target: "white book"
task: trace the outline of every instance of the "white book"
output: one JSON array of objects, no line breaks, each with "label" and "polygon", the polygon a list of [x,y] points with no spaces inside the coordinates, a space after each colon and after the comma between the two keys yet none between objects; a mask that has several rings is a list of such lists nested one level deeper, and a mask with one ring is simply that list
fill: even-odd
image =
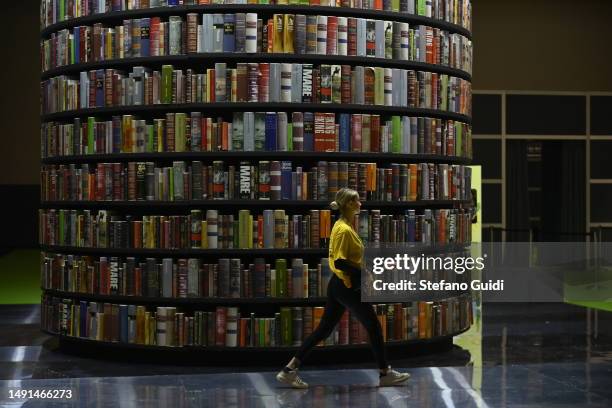
[{"label": "white book", "polygon": [[384,106],[393,106],[393,70],[390,68],[384,68]]},{"label": "white book", "polygon": [[244,126],[244,142],[243,151],[254,151],[254,135],[255,133],[254,112],[244,112],[244,118],[243,116]]},{"label": "white book", "polygon": [[79,104],[81,109],[89,107],[89,73],[86,71],[80,71],[80,80],[79,89],[80,93],[79,97],[80,99]]},{"label": "white book", "polygon": [[280,74],[281,70],[280,63],[270,63],[269,65],[270,69],[269,74],[269,102],[280,102],[280,88],[281,88],[280,84],[281,76]]},{"label": "white book", "polygon": [[401,120],[402,120],[402,129],[401,148],[401,152],[405,154],[410,154],[411,152],[410,147],[411,149],[410,130],[410,118],[404,115]]},{"label": "white book", "polygon": [[198,25],[197,28],[197,49],[196,49],[198,53],[203,53],[204,51],[204,30],[203,25]]},{"label": "white book", "polygon": [[346,17],[337,17],[337,55],[344,56],[348,55],[348,21]]},{"label": "white book", "polygon": [[357,56],[366,57],[366,19],[358,18],[357,21],[357,33],[356,37],[357,41]]},{"label": "white book", "polygon": [[381,20],[375,20],[375,56],[378,58],[385,58],[385,21]]},{"label": "white book", "polygon": [[238,325],[239,312],[237,307],[227,307],[226,312],[226,324],[225,347],[237,347]]},{"label": "white book", "polygon": [[288,121],[287,112],[277,112],[277,151],[288,151],[287,134]]},{"label": "white book", "polygon": [[168,327],[168,307],[157,307],[156,312],[156,328],[157,346],[165,346],[169,345],[167,333]]},{"label": "white book", "polygon": [[245,45],[245,53],[256,53],[257,49],[257,13],[246,13],[246,27],[245,34],[246,38]]},{"label": "white book", "polygon": [[291,72],[291,88],[292,86],[291,93],[291,103],[302,103],[302,64],[293,64],[293,68]]},{"label": "white book", "polygon": [[319,15],[317,18],[317,54],[325,55],[327,52],[327,16],[323,16]]},{"label": "white book", "polygon": [[409,24],[401,21],[400,26],[400,60],[409,60]]},{"label": "white book", "polygon": [[218,246],[218,210],[212,210],[210,209],[206,211],[207,228],[208,248],[212,249],[216,249]]},{"label": "white book", "polygon": [[213,27],[213,14],[202,14],[203,28],[203,52],[208,53],[213,52],[214,44],[214,33],[215,31]]},{"label": "white book", "polygon": [[400,103],[399,105],[403,107],[407,107],[408,105],[408,71],[406,70],[401,70],[400,73],[400,84],[401,88],[400,95]]},{"label": "white book", "polygon": [[392,68],[392,83],[397,85],[393,87],[392,94],[392,105],[395,106],[400,106],[400,98],[401,82],[400,69],[396,68]]},{"label": "white book", "polygon": [[281,63],[281,79],[280,102],[284,102],[288,103],[292,102],[292,63]]}]

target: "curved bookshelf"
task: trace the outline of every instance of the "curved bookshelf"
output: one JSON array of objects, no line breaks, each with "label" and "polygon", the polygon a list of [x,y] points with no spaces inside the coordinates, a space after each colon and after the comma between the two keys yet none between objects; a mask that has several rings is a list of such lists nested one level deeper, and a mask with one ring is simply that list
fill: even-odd
[{"label": "curved bookshelf", "polygon": [[468,38],[472,38],[471,32],[462,26],[446,22],[438,19],[398,12],[340,7],[297,5],[222,4],[211,4],[207,5],[197,5],[153,8],[121,11],[97,14],[70,19],[47,26],[41,30],[41,36],[46,37],[53,32],[82,25],[88,25],[94,23],[117,24],[126,19],[149,17],[184,16],[189,13],[227,13],[248,11],[270,15],[277,13],[284,13],[314,15],[331,15],[349,17],[373,18],[398,21],[418,25],[427,25],[463,35]]},{"label": "curved bookshelf", "polygon": [[227,305],[271,304],[275,304],[291,306],[307,305],[316,304],[320,305],[325,303],[327,298],[323,297],[301,298],[277,297],[255,298],[229,298],[217,297],[213,298],[199,297],[175,298],[161,297],[132,296],[114,295],[105,295],[47,289],[41,288],[47,294],[64,298],[76,298],[81,300],[96,301],[113,301],[121,303],[140,303],[164,305],[197,305],[204,304]]},{"label": "curved bookshelf", "polygon": [[[122,209],[149,208],[153,209],[164,208],[180,209],[203,208],[229,208],[242,207],[246,205],[251,208],[301,208],[324,209],[329,208],[329,202],[321,200],[185,200],[183,201],[43,201],[41,207],[46,208],[63,207],[61,208]],[[416,208],[444,208],[470,205],[472,201],[466,200],[422,200],[418,201],[365,201],[361,207],[366,208],[404,209]]]},{"label": "curved bookshelf", "polygon": [[[322,152],[298,151],[215,151],[197,152],[192,152],[131,153],[103,154],[58,156],[43,158],[40,162],[47,164],[82,163],[104,161],[113,161],[117,162],[147,160],[164,161],[180,160],[221,159],[225,160],[232,159],[274,159],[279,160],[286,159],[307,161],[322,158]],[[421,162],[459,164],[469,164],[472,160],[465,157],[433,155],[429,154],[403,154],[370,152],[366,153],[358,152],[325,152],[324,156],[330,160],[367,160],[373,162],[383,162],[400,161],[404,163],[416,163]]]},{"label": "curved bookshelf", "polygon": [[[250,322],[260,327],[261,322],[271,320],[270,326],[279,331],[282,324],[280,314],[290,308],[292,313],[299,309],[299,318],[305,320],[307,308],[313,318],[314,310],[310,308],[321,306],[327,301],[325,297],[296,298],[272,296],[278,294],[291,294],[288,288],[297,283],[284,282],[279,285],[280,277],[270,278],[266,269],[263,292],[261,288],[261,281],[255,282],[255,274],[250,275],[248,283],[250,292],[244,291],[239,293],[266,293],[266,297],[246,297],[242,298],[216,297],[160,297],[156,295],[171,293],[166,291],[153,292],[149,291],[126,289],[129,284],[136,285],[134,278],[125,278],[132,283],[122,282],[122,289],[119,293],[155,294],[156,297],[116,295],[106,295],[41,288],[43,295],[41,303],[44,313],[42,330],[71,345],[113,350],[123,350],[127,353],[138,351],[144,352],[173,353],[188,356],[203,355],[211,361],[222,358],[237,359],[249,362],[263,356],[275,356],[296,351],[296,346],[249,346],[245,347],[217,346],[164,346],[155,344],[177,344],[175,340],[160,341],[155,336],[157,324],[163,319],[162,312],[166,309],[173,309],[184,324],[193,323],[197,313],[213,314],[215,319],[220,319],[215,313],[220,309],[233,309],[237,314],[238,323],[245,323],[242,318],[248,318],[244,312],[251,311]],[[306,274],[302,278],[307,277],[312,269],[319,274],[316,281],[299,281],[298,285],[305,283],[324,286],[323,275],[324,259],[328,254],[328,248],[260,248],[252,249],[230,248],[203,249],[197,248],[170,249],[158,248],[113,248],[81,247],[41,244],[40,249],[44,255],[61,259],[73,259],[90,269],[83,269],[76,272],[83,277],[97,283],[87,286],[88,290],[105,293],[111,293],[103,289],[100,283],[104,279],[108,280],[104,285],[110,286],[116,284],[109,282],[116,278],[119,282],[117,269],[109,273],[105,269],[105,275],[101,275],[101,268],[94,273],[95,262],[101,262],[103,257],[110,260],[110,268],[122,267],[122,262],[133,258],[139,262],[153,258],[155,265],[161,268],[160,258],[173,258],[170,266],[178,268],[188,258],[207,263],[206,267],[211,266],[221,258],[240,258],[240,274],[244,269],[242,263],[247,264],[255,258],[263,258],[272,265],[280,265],[281,261],[277,259],[303,258]],[[398,115],[448,120],[462,122],[459,126],[470,133],[471,117],[465,114],[435,109],[402,107],[398,106],[347,104],[333,103],[218,102],[216,103],[198,103],[110,106],[55,112],[40,115],[41,121],[71,121],[76,117],[94,116],[104,120],[116,115],[137,115],[143,119],[149,119],[168,112],[175,113],[206,112],[211,117],[218,115],[230,116],[232,112],[255,112],[270,111],[293,112],[312,112],[366,114],[385,116]],[[409,60],[400,60],[372,57],[307,54],[267,53],[196,53],[167,56],[141,57],[97,61],[61,66],[41,73],[41,81],[61,75],[75,75],[84,71],[99,70],[109,68],[129,68],[140,65],[158,69],[163,65],[171,64],[178,69],[194,68],[215,63],[260,62],[331,64],[356,66],[361,65],[422,71],[452,76],[469,82],[473,79],[471,73],[448,66],[432,64]],[[472,36],[469,30],[461,26],[438,19],[398,12],[340,7],[314,6],[306,5],[212,4],[171,7],[162,7],[95,14],[71,19],[47,26],[41,29],[41,38],[46,39],[54,32],[79,26],[101,23],[107,26],[122,24],[123,20],[150,17],[185,16],[189,13],[207,14],[212,13],[230,13],[247,11],[270,17],[275,13],[338,16],[405,22],[412,26],[423,25],[462,35],[471,40]],[[300,165],[315,165],[319,161],[329,160],[386,163],[422,163],[467,165],[471,163],[470,157],[450,156],[427,154],[406,154],[367,152],[275,151],[211,151],[195,152],[125,153],[57,156],[41,158],[41,163],[52,165],[105,162],[154,161],[164,163],[171,163],[176,160],[201,160],[210,164],[215,160],[226,160],[235,164],[243,160],[292,160]],[[310,209],[328,209],[328,201],[310,200],[195,200],[171,201],[41,201],[41,209],[68,209],[117,210],[117,213],[132,211],[138,214],[151,210],[173,215],[182,214],[185,210],[202,208],[229,209],[233,211],[240,209],[285,209],[306,211]],[[140,312],[148,314],[148,317],[142,316],[149,331],[148,345],[131,342],[124,342],[92,340],[87,337],[69,336],[63,333],[79,333],[88,321],[83,321],[83,314],[70,315],[80,317],[79,328],[72,327],[75,331],[66,331],[64,325],[64,314],[81,312],[89,316],[94,305],[94,314],[103,317],[107,307],[139,308]],[[436,310],[447,310],[447,327],[436,332],[433,331],[433,317],[425,322],[431,335],[426,338],[415,338],[411,340],[391,340],[386,343],[389,347],[399,350],[412,350],[412,346],[426,346],[438,343],[452,344],[452,337],[469,329],[471,319],[469,313],[471,309],[469,295],[462,295],[440,301]],[[427,209],[434,211],[448,209],[469,218],[466,210],[471,208],[471,200],[365,201],[363,205],[366,209],[380,208],[394,214],[406,209],[414,209],[422,214]],[[410,338],[415,336],[413,331],[417,326],[408,327],[408,308],[412,307],[409,312],[411,316],[415,315],[414,306],[418,312],[420,304],[411,303],[380,305],[385,317],[387,312],[399,306],[399,312],[392,324],[396,325],[405,318],[404,333],[395,331],[395,338]],[[366,343],[317,347],[316,349],[325,352],[347,352],[357,354],[362,350],[370,346]],[[76,286],[71,275],[59,284],[55,280],[55,269],[50,269],[52,280],[46,280],[41,285],[57,288],[76,288],[83,289],[84,286]],[[465,250],[470,244],[453,243],[430,248],[423,251],[449,252]],[[97,324],[106,324],[111,321],[110,327],[102,330],[126,329],[124,325],[128,318],[126,312],[123,316],[123,324],[111,319],[96,320]],[[158,276],[154,278],[159,286],[146,282],[149,288],[156,287],[161,288],[161,271]],[[325,292],[319,288],[313,292],[306,289],[300,293],[320,295]],[[172,276],[172,284],[180,285],[181,278],[178,273]],[[286,288],[268,292],[269,288],[264,286],[274,284],[279,288],[286,284]],[[230,291],[208,292],[198,289],[194,293],[212,293],[225,295]],[[441,149],[423,149],[419,147],[418,151],[437,151],[438,153],[448,151]],[[150,270],[136,276],[151,278]],[[275,342],[260,342],[260,338],[255,337],[255,344],[271,344]],[[72,269],[60,269],[60,274],[73,273]],[[452,314],[444,306],[453,306],[456,314]],[[45,242],[74,242],[70,240],[49,240]],[[299,332],[304,334],[308,323],[304,323]],[[213,338],[213,344],[233,344],[219,341]],[[469,106],[469,91],[465,91],[467,98],[465,106]],[[145,280],[139,283],[137,288],[145,288]],[[205,276],[215,276],[211,268]],[[194,311],[194,315],[188,315],[182,311]],[[448,130],[449,134],[445,136],[451,140],[452,131]],[[459,238],[458,234],[453,238],[461,241],[467,238]],[[294,278],[290,273],[285,279],[290,280]],[[314,267],[306,271],[307,263]],[[432,333],[447,333],[441,337]],[[234,268],[229,275],[236,277]],[[463,147],[468,156],[470,148]],[[114,332],[110,339],[118,339]],[[201,338],[197,344],[206,344]],[[211,281],[211,285],[218,285],[217,281]],[[229,325],[223,328],[229,333]],[[177,329],[174,336],[180,336]],[[277,337],[276,344],[282,343]],[[208,330],[212,323],[208,320]],[[250,342],[245,344],[254,344],[251,337]],[[109,148],[101,151],[114,151]],[[185,277],[184,284],[190,279]],[[442,306],[441,302],[450,302]],[[462,154],[458,147],[457,154]],[[45,279],[47,272],[42,272]],[[113,314],[113,319],[120,316]],[[275,331],[273,336],[280,336]],[[186,336],[187,330],[181,333]],[[224,275],[222,279],[230,279]],[[88,333],[89,328],[83,330]],[[89,241],[96,245],[95,241]],[[238,277],[241,281],[243,276]]]},{"label": "curved bookshelf", "polygon": [[462,114],[434,109],[401,107],[393,106],[328,103],[288,103],[266,102],[215,102],[209,103],[160,104],[150,105],[133,105],[89,108],[51,113],[41,115],[41,121],[70,120],[77,116],[106,116],[130,114],[144,115],[149,114],[156,114],[168,112],[188,112],[200,110],[210,112],[257,111],[321,111],[337,113],[368,113],[375,114],[421,116],[443,119],[450,119],[471,124],[471,117]]},{"label": "curved bookshelf", "polygon": [[415,61],[408,61],[370,57],[305,54],[263,53],[236,53],[220,52],[218,53],[200,53],[183,55],[138,57],[73,64],[51,69],[42,73],[41,77],[43,80],[60,75],[77,74],[82,71],[110,68],[122,68],[137,65],[144,65],[151,68],[160,68],[164,64],[171,64],[178,68],[201,67],[201,63],[210,61],[235,63],[240,62],[258,62],[315,63],[357,65],[373,65],[388,68],[400,68],[404,69],[434,72],[440,74],[446,74],[471,81],[471,74],[463,70],[445,66]]},{"label": "curved bookshelf", "polygon": [[327,255],[328,251],[326,248],[263,248],[247,249],[227,248],[205,249],[161,249],[157,248],[153,249],[143,248],[108,248],[86,247],[61,246],[53,245],[41,245],[41,249],[46,252],[80,254],[90,254],[119,256],[124,255],[131,256],[149,256],[153,255],[171,257],[186,257],[209,256],[227,257],[232,256],[291,256],[310,257],[317,256],[322,257]]}]

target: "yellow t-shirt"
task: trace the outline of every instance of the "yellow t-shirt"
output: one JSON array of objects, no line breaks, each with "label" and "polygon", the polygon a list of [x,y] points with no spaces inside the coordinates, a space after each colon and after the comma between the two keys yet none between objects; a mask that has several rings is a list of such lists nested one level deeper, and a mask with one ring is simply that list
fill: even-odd
[{"label": "yellow t-shirt", "polygon": [[347,223],[344,219],[340,218],[335,222],[330,234],[329,251],[329,259],[330,269],[344,282],[345,286],[349,288],[352,286],[350,276],[342,271],[335,268],[334,262],[338,259],[345,259],[356,266],[360,268],[363,260],[364,247],[360,238],[351,225]]}]

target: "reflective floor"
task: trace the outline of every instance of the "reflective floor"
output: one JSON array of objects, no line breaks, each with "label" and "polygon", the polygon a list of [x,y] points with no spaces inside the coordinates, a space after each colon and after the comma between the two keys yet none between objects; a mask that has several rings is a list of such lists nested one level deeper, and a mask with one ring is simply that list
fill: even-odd
[{"label": "reflective floor", "polygon": [[[274,381],[275,367],[204,367],[109,361],[66,354],[57,349],[57,341],[39,332],[37,306],[0,306],[0,407],[56,407],[267,407],[531,407],[552,406],[575,407],[612,407],[612,314],[566,305],[516,305],[485,305],[481,318],[471,331],[457,338],[455,347],[448,352],[394,361],[393,366],[412,373],[412,377],[405,386],[377,388],[377,371],[370,362],[338,365],[305,365],[301,376],[312,386],[307,390],[293,390],[278,386]],[[71,398],[51,400],[10,398],[16,390],[71,390]]]}]

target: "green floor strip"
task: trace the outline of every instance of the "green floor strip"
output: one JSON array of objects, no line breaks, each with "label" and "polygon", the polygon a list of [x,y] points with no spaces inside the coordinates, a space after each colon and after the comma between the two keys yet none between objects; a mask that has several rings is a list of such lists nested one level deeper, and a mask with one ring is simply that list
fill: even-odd
[{"label": "green floor strip", "polygon": [[39,303],[41,294],[39,272],[39,263],[40,251],[33,249],[28,249],[24,250],[15,250],[0,256],[0,276],[1,280],[0,289],[0,304],[34,304]]}]

